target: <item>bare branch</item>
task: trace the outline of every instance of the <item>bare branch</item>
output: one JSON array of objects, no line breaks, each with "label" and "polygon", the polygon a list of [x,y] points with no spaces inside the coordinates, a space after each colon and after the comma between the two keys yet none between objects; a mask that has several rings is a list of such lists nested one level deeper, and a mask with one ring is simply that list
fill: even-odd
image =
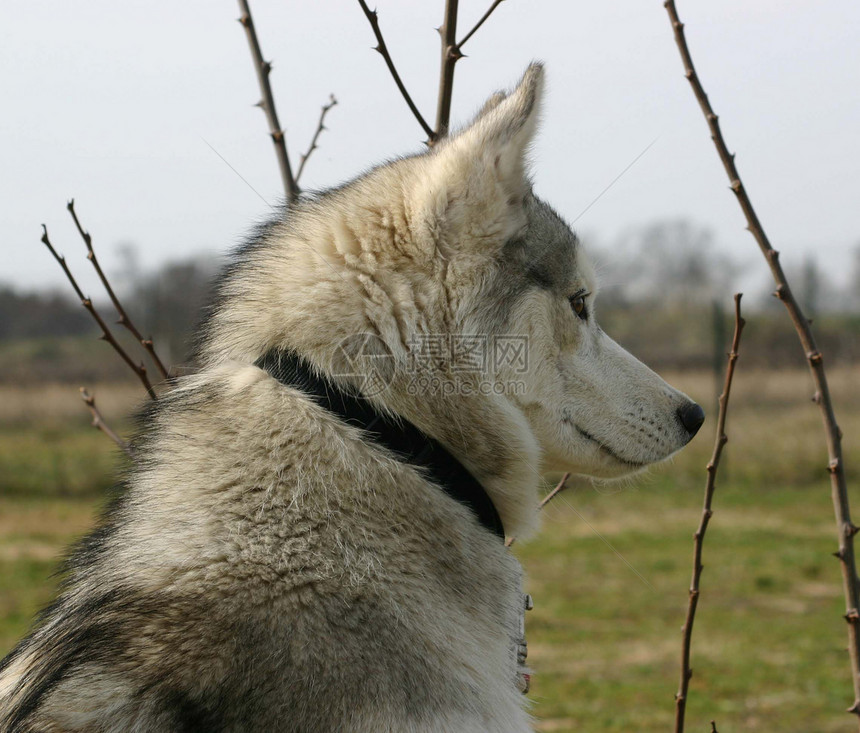
[{"label": "bare branch", "polygon": [[694,535],[694,558],[691,585],[689,591],[689,600],[685,623],[682,630],[683,638],[681,660],[681,674],[678,693],[676,694],[675,733],[682,733],[684,729],[685,713],[689,682],[693,672],[690,666],[690,657],[693,626],[700,593],[700,579],[703,568],[702,557],[704,538],[711,517],[713,513],[712,506],[716,476],[723,449],[728,440],[725,430],[728,404],[741,335],[745,322],[741,315],[741,294],[736,294],[734,298],[735,304],[735,326],[731,349],[729,355],[723,391],[719,399],[719,408],[715,441],[712,457],[707,466],[707,476],[702,515],[699,526]]},{"label": "bare branch", "polygon": [[458,9],[458,0],[446,0],[445,14],[443,23],[439,30],[442,44],[439,87],[437,106],[436,127],[436,135],[438,139],[447,135],[449,127],[453,88],[454,73],[456,62],[463,56],[456,42],[456,29]]},{"label": "bare branch", "polygon": [[294,179],[297,185],[301,177],[307,161],[310,156],[317,147],[317,141],[322,131],[326,129],[324,125],[324,121],[327,114],[338,102],[334,95],[330,94],[330,103],[322,106],[321,112],[317,128],[313,136],[309,147],[306,153],[301,156],[299,166]]},{"label": "bare branch", "polygon": [[[539,503],[539,510],[541,510],[560,493],[567,488],[567,482],[569,479],[571,474],[569,472],[564,474],[560,481],[552,491],[548,493],[546,497]],[[506,547],[512,546],[516,539],[515,537],[511,537],[505,543]]]},{"label": "bare branch", "polygon": [[568,472],[563,475],[561,479],[554,489],[540,502],[539,509],[541,510],[560,493],[567,488],[567,483],[571,474]]},{"label": "bare branch", "polygon": [[829,457],[827,469],[830,475],[832,500],[838,528],[839,548],[837,556],[840,560],[846,604],[845,618],[848,622],[849,650],[855,699],[848,711],[857,715],[860,724],[860,635],[857,630],[860,619],[860,582],[858,578],[853,539],[857,530],[851,520],[841,441],[842,435],[836,421],[821,354],[817,347],[810,324],[793,295],[779,261],[778,252],[773,249],[752,205],[722,134],[717,117],[695,70],[684,32],[684,26],[678,17],[674,0],[665,0],[664,5],[668,13],[688,81],[706,119],[715,147],[729,179],[731,188],[747,220],[747,227],[755,239],[767,262],[776,285],[775,295],[783,302],[793,323],[807,360],[816,389],[815,399],[821,412]]},{"label": "bare branch", "polygon": [[489,8],[475,25],[456,45],[461,50],[463,46],[482,25],[486,21],[496,8],[504,0],[494,0],[494,1]]},{"label": "bare branch", "polygon": [[65,258],[57,253],[49,239],[47,227],[43,224],[43,235],[41,240],[47,247],[52,255],[62,268],[82,304],[99,326],[102,332],[101,339],[107,341],[138,377],[152,399],[158,398],[149,380],[143,363],[135,364],[129,355],[116,340],[105,322],[95,308],[91,299],[84,295],[67,265]]},{"label": "bare branch", "polygon": [[300,194],[300,190],[293,176],[287,151],[284,131],[281,127],[278,118],[273,95],[269,79],[272,67],[271,63],[264,60],[255,29],[249,5],[247,0],[239,0],[240,9],[242,14],[239,21],[245,29],[249,44],[262,96],[261,100],[258,104],[265,113],[269,124],[270,134],[274,144],[286,197],[289,203],[294,202]]},{"label": "bare branch", "polygon": [[455,65],[459,59],[463,58],[462,47],[484,23],[503,0],[495,0],[471,30],[458,43],[456,39],[456,31],[458,11],[458,0],[446,0],[445,16],[442,26],[438,29],[442,40],[442,51],[436,123],[436,138],[442,138],[448,134],[450,126],[450,116],[453,92],[453,85]]},{"label": "bare branch", "polygon": [[118,323],[128,329],[150,355],[162,378],[169,379],[169,373],[155,351],[152,339],[145,339],[140,333],[125,311],[108,280],[100,265],[93,249],[91,236],[88,231],[84,230],[78,219],[74,206],[74,198],[67,203],[67,208],[88,250],[87,258],[91,261],[99,277],[119,316]]},{"label": "bare branch", "polygon": [[364,0],[357,0],[370,24],[378,44],[374,49],[382,56],[401,94],[418,122],[428,137],[428,144],[433,144],[437,138],[437,134],[432,130],[420,113],[406,89],[395,67],[386,45],[379,26],[377,12],[370,10]]},{"label": "bare branch", "polygon": [[132,451],[128,443],[124,440],[114,431],[110,427],[105,421],[95,403],[95,397],[85,388],[81,387],[80,392],[82,399],[87,406],[93,418],[92,422],[92,426],[100,430],[107,436],[130,457],[134,457]]}]

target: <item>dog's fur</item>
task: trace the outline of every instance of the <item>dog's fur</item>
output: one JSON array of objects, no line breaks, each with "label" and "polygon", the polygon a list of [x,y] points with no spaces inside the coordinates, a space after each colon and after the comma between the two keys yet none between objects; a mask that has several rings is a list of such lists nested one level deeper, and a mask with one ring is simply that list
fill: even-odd
[{"label": "dog's fur", "polygon": [[[538,117],[543,71],[534,63],[513,92],[493,96],[470,126],[425,153],[384,165],[339,188],[300,201],[240,252],[225,278],[203,338],[197,375],[181,378],[151,412],[125,492],[69,561],[67,585],[33,632],[5,659],[0,677],[0,730],[17,732],[104,731],[525,731],[531,729],[510,659],[521,604],[520,567],[498,538],[477,523],[473,514],[414,468],[253,363],[271,349],[290,348],[328,375],[338,373],[334,345],[355,334],[373,334],[389,351],[388,387],[370,398],[380,409],[409,421],[444,444],[482,484],[497,508],[508,535],[527,536],[538,526],[537,495],[541,475],[562,470],[602,477],[620,476],[667,457],[691,438],[677,414],[689,401],[606,337],[594,320],[595,279],[575,236],[559,216],[532,194],[524,160]],[[456,375],[458,380],[525,381],[525,391],[417,394],[408,388],[415,337],[442,334],[520,335],[528,337],[528,371],[501,364],[494,373]],[[431,366],[437,376],[455,378],[444,355]],[[586,292],[580,315],[572,312],[570,298]]]}]

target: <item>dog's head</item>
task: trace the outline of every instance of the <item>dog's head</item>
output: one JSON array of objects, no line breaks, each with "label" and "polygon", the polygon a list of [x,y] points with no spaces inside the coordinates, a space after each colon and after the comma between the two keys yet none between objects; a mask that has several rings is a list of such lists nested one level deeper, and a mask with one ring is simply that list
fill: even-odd
[{"label": "dog's head", "polygon": [[426,209],[421,220],[432,224],[440,260],[444,261],[447,290],[440,304],[451,340],[447,354],[451,362],[445,379],[456,378],[457,356],[469,358],[469,349],[482,363],[498,399],[509,401],[523,417],[541,450],[541,471],[569,471],[602,477],[617,477],[664,459],[688,443],[705,419],[702,409],[610,339],[597,324],[597,282],[585,252],[569,226],[550,207],[533,195],[527,173],[527,151],[537,125],[543,79],[542,66],[533,64],[512,93],[493,95],[473,123],[425,158],[426,174],[416,186]]},{"label": "dog's head", "polygon": [[410,420],[447,445],[488,488],[510,532],[520,533],[532,527],[538,476],[551,471],[567,471],[599,477],[621,476],[666,458],[689,442],[704,420],[703,410],[612,341],[597,325],[597,285],[591,265],[571,228],[531,191],[526,155],[537,126],[543,80],[543,67],[533,63],[512,93],[493,95],[471,124],[421,155],[385,164],[339,189],[296,205],[290,219],[266,234],[271,245],[253,249],[247,266],[227,284],[230,305],[214,316],[213,351],[253,359],[270,348],[285,344],[308,356],[324,370],[353,384],[384,408]]}]

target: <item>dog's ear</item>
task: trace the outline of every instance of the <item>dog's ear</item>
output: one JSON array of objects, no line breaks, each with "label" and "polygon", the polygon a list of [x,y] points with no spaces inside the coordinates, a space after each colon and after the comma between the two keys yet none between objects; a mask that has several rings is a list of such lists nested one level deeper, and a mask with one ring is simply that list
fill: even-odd
[{"label": "dog's ear", "polygon": [[491,163],[498,180],[514,189],[528,182],[525,170],[526,153],[537,127],[544,74],[542,64],[535,62],[528,67],[517,87],[508,96],[499,91],[489,98],[473,122],[449,141],[446,147],[480,165]]},{"label": "dog's ear", "polygon": [[431,216],[447,230],[446,239],[450,242],[476,238],[484,242],[504,240],[524,224],[523,199],[530,186],[527,171],[527,152],[537,126],[543,79],[543,65],[532,62],[515,89],[509,94],[498,92],[489,98],[473,122],[461,131],[440,142],[429,158],[431,169],[425,180],[416,188],[432,211]]}]

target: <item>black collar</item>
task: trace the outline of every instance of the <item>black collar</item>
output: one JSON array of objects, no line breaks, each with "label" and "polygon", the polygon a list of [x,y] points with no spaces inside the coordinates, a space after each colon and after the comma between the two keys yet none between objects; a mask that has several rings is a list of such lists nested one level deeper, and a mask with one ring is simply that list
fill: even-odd
[{"label": "black collar", "polygon": [[430,479],[451,497],[470,509],[482,526],[504,540],[504,530],[499,514],[483,487],[460,462],[437,441],[426,435],[408,421],[396,422],[376,410],[373,405],[361,396],[343,389],[326,377],[319,374],[304,358],[289,350],[272,350],[254,363],[279,381],[304,393],[318,404],[347,422],[364,430],[377,442],[399,455],[404,462],[424,468]]}]

